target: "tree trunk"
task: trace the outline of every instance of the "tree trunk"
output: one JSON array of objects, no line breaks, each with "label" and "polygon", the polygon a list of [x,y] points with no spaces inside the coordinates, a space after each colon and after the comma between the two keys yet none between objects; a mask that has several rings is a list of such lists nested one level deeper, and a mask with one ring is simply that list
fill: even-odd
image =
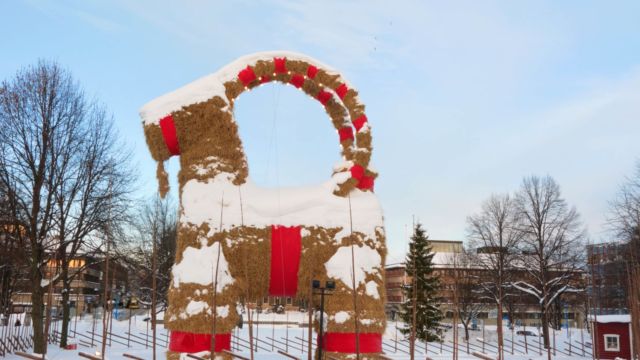
[{"label": "tree trunk", "polygon": [[[44,315],[44,291],[41,285],[42,277],[39,264],[39,260],[32,261],[31,268],[32,292],[31,298],[32,306],[32,317],[34,346],[34,352],[42,354],[44,353],[47,345],[46,339],[44,337],[44,325],[43,321]],[[37,253],[36,249],[33,253]]]},{"label": "tree trunk", "polygon": [[[503,301],[499,300],[497,306],[498,304],[497,313],[497,325],[498,347],[498,360],[502,360],[503,356],[503,318],[502,302]],[[502,293],[499,289],[500,299],[502,295]],[[483,339],[483,341],[487,341],[485,340]]]},{"label": "tree trunk", "polygon": [[542,326],[544,345],[545,349],[548,349],[550,346],[549,335],[549,331],[548,327],[549,323],[548,319],[548,315],[543,306],[541,308],[541,328]]},{"label": "tree trunk", "polygon": [[467,354],[471,353],[470,352],[470,346],[469,341],[470,343],[469,335],[469,331],[468,327],[469,323],[467,322],[462,324],[464,325],[465,336],[466,346]]},{"label": "tree trunk", "polygon": [[63,262],[60,276],[63,287],[62,294],[62,314],[63,316],[61,330],[60,347],[63,348],[67,346],[68,336],[68,331],[70,315],[70,306],[69,301],[71,288],[68,278],[68,262]]}]

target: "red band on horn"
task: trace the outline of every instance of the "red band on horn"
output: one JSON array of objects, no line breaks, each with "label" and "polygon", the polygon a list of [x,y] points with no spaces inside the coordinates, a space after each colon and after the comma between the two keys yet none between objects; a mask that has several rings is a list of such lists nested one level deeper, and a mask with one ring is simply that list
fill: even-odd
[{"label": "red band on horn", "polygon": [[247,67],[238,73],[238,77],[241,82],[242,82],[244,86],[247,86],[256,79],[256,76],[253,70],[250,66],[247,66]]},{"label": "red band on horn", "polygon": [[300,226],[294,226],[290,227],[273,225],[271,232],[271,263],[270,274],[269,295],[274,296],[295,296],[298,285],[298,275],[301,253],[301,230]]},{"label": "red band on horn", "polygon": [[353,121],[353,124],[356,129],[356,131],[359,131],[364,125],[367,121],[367,119],[366,115],[363,114]]},{"label": "red band on horn", "polygon": [[360,165],[356,164],[351,167],[350,171],[352,177],[358,181],[356,187],[361,190],[373,190],[374,186],[374,180],[375,180],[373,176],[369,176],[365,174],[365,169]]},{"label": "red band on horn", "polygon": [[339,98],[342,99],[344,98],[348,90],[348,87],[343,83],[335,89],[335,91]]},{"label": "red band on horn", "polygon": [[353,131],[352,127],[348,126],[349,127],[343,127],[338,130],[340,141],[341,142],[342,142],[349,139],[353,140],[354,138]]},{"label": "red band on horn", "polygon": [[174,122],[172,115],[168,115],[160,120],[159,124],[161,129],[164,140],[168,150],[171,155],[179,155],[180,153],[179,145],[177,137],[176,130]]},{"label": "red band on horn", "polygon": [[332,98],[332,94],[329,92],[322,90],[321,89],[317,96],[317,99],[323,104],[321,105],[326,105],[328,101]]},{"label": "red band on horn", "polygon": [[[323,337],[322,347],[326,352],[349,353],[356,353],[356,333],[326,333]],[[375,333],[361,333],[358,335],[359,343],[359,353],[380,353],[382,350],[382,335]]]},{"label": "red band on horn", "polygon": [[307,70],[307,77],[314,79],[318,72],[318,68],[310,64]]},{"label": "red band on horn", "polygon": [[286,57],[282,57],[284,58],[274,58],[274,63],[275,67],[274,72],[277,73],[285,73],[287,72],[286,65]]},{"label": "red band on horn", "polygon": [[[171,331],[170,336],[169,349],[170,351],[186,353],[193,353],[211,350],[212,334],[204,334],[175,331]],[[231,333],[225,334],[215,334],[215,351],[220,352],[223,350],[230,350],[231,346]]]},{"label": "red band on horn", "polygon": [[296,87],[297,88],[301,88],[304,83],[305,80],[303,76],[304,75],[296,74],[291,77],[290,83]]}]

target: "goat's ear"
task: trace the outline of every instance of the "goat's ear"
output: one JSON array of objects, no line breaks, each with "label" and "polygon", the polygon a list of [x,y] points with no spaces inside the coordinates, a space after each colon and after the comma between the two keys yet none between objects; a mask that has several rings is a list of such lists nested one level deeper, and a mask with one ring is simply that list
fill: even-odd
[{"label": "goat's ear", "polygon": [[144,131],[147,144],[148,147],[154,160],[161,162],[165,161],[173,155],[169,151],[162,132],[161,127],[157,124],[146,124],[144,127]]},{"label": "goat's ear", "polygon": [[164,168],[164,163],[171,155],[165,142],[161,128],[158,124],[148,124],[144,126],[144,131],[147,144],[148,147],[154,160],[158,161],[156,176],[158,180],[160,197],[164,198],[169,189],[168,175]]}]

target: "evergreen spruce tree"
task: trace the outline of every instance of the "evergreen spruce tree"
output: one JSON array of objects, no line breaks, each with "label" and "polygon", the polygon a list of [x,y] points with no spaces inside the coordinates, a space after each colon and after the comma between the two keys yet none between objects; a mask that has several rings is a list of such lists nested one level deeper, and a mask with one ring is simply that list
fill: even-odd
[{"label": "evergreen spruce tree", "polygon": [[404,288],[405,299],[400,316],[405,325],[400,331],[404,334],[410,336],[413,322],[413,308],[415,302],[416,310],[416,340],[427,341],[439,341],[441,334],[439,323],[443,317],[437,303],[438,298],[439,278],[433,272],[432,259],[434,255],[428,241],[428,237],[419,222],[415,227],[407,256],[405,261],[407,274],[412,277],[412,281]]}]

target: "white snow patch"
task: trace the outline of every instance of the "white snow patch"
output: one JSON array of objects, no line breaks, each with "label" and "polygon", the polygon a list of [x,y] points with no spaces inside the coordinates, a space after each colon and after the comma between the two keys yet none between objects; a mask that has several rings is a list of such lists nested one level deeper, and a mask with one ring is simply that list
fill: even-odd
[{"label": "white snow patch", "polygon": [[[378,273],[381,269],[381,257],[377,251],[367,246],[353,246],[355,267],[355,277],[356,287],[363,283],[366,275],[369,274]],[[351,256],[352,246],[338,247],[338,249],[325,265],[328,276],[342,281],[347,287],[352,288],[352,281]]]},{"label": "white snow patch", "polygon": [[334,317],[334,321],[339,324],[341,324],[347,321],[350,317],[349,313],[345,311],[339,311],[341,312],[337,312]]},{"label": "white snow patch", "polygon": [[[179,110],[184,106],[205,101],[219,95],[223,99],[228,101],[225,92],[224,83],[231,80],[235,79],[240,71],[244,69],[248,65],[254,65],[260,60],[271,60],[275,57],[285,57],[289,60],[297,60],[304,61],[326,71],[330,74],[334,74],[339,75],[337,71],[313,58],[302,54],[288,51],[271,51],[256,53],[241,57],[225,66],[216,72],[194,81],[172,92],[168,93],[153,100],[143,106],[139,112],[144,124],[158,124],[160,119],[175,111]],[[343,79],[339,79],[339,81],[346,83],[349,88],[354,88],[348,82]],[[335,93],[331,88],[324,88],[328,92]]]},{"label": "white snow patch", "polygon": [[[329,228],[351,229],[350,224],[349,198],[335,196],[332,191],[336,183],[335,177],[321,185],[280,189],[258,187],[249,178],[245,184],[238,186],[231,183],[229,174],[223,173],[205,182],[190,180],[184,185],[181,195],[182,211],[180,220],[183,225],[191,224],[197,226],[205,223],[210,224],[210,234],[244,224],[245,226],[266,227],[276,224],[287,226],[300,226],[307,227],[318,226]],[[375,239],[376,230],[383,227],[382,211],[377,198],[372,192],[364,192],[356,189],[350,194],[351,202],[351,211],[354,232],[361,232],[371,239]],[[219,229],[220,223],[221,206],[224,206],[222,229]],[[242,205],[239,199],[242,193]],[[200,272],[204,267],[200,266]]]},{"label": "white snow patch", "polygon": [[370,281],[366,283],[366,294],[374,298],[374,299],[378,299],[380,298],[378,290],[378,286],[376,282],[372,281]]},{"label": "white snow patch", "polygon": [[620,315],[599,315],[595,316],[593,315],[589,315],[589,321],[593,322],[597,319],[598,324],[599,323],[630,323],[631,321],[631,316],[627,314],[624,314]]},{"label": "white snow patch", "polygon": [[224,305],[226,306],[217,306],[216,309],[216,316],[222,318],[226,318],[229,314],[229,305]]},{"label": "white snow patch", "polygon": [[185,310],[187,314],[191,316],[194,315],[198,314],[204,311],[209,308],[209,306],[206,302],[202,301],[195,301],[191,300],[188,304]]},{"label": "white snow patch", "polygon": [[222,292],[226,286],[235,283],[229,272],[228,263],[223,252],[220,251],[220,244],[217,242],[209,246],[204,246],[200,248],[188,247],[184,250],[181,262],[174,265],[172,269],[173,287],[179,287],[180,283],[194,283],[202,285],[212,285],[214,276],[219,253],[219,259],[216,292]]}]

